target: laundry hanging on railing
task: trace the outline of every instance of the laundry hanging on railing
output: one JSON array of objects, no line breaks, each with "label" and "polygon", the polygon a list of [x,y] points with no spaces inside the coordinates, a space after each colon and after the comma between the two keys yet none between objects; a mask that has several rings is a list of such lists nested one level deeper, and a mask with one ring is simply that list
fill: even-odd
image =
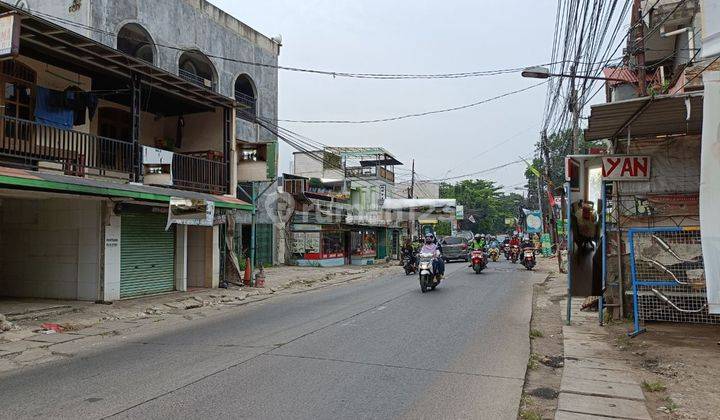
[{"label": "laundry hanging on railing", "polygon": [[66,107],[60,106],[62,96],[64,96],[64,92],[55,91],[50,89],[38,86],[36,90],[36,101],[34,114],[36,121],[47,125],[65,129],[72,129],[73,125],[74,115],[72,110]]},{"label": "laundry hanging on railing", "polygon": [[44,123],[62,128],[71,129],[75,126],[85,125],[88,115],[91,121],[95,116],[98,105],[98,99],[96,93],[83,91],[78,86],[70,86],[64,91],[59,91],[42,87],[37,88],[38,93],[37,98],[35,114],[37,120]]}]

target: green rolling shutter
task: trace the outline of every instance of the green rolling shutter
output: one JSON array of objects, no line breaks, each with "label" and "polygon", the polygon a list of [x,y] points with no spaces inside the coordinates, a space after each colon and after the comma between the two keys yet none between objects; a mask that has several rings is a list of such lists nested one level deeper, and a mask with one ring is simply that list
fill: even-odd
[{"label": "green rolling shutter", "polygon": [[126,213],[121,216],[121,265],[120,298],[127,298],[172,291],[174,290],[174,261],[175,229],[165,230],[167,215],[148,213]]}]

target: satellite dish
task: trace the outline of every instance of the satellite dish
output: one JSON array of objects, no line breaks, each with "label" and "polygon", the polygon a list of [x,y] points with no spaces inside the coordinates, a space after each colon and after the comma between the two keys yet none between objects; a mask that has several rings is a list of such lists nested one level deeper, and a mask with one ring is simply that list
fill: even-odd
[{"label": "satellite dish", "polygon": [[282,44],[283,40],[282,35],[279,34],[270,39],[279,45],[282,46]]}]

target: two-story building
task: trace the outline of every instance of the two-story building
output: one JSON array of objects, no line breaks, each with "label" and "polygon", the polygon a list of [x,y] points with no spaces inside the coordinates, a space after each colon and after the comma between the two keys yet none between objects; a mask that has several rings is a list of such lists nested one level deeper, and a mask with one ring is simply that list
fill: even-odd
[{"label": "two-story building", "polygon": [[[277,118],[277,70],[251,63],[277,64],[280,45],[204,1],[141,0],[117,2],[98,0],[53,2],[26,0],[0,4],[0,24],[3,34],[0,67],[3,92],[0,137],[0,296],[52,298],[108,301],[196,287],[217,287],[223,275],[228,220],[245,220],[253,206],[236,195],[238,180],[266,181],[275,178],[277,148],[274,136],[258,129],[257,118],[273,121]],[[250,143],[256,152],[247,159]]]},{"label": "two-story building", "polygon": [[[322,150],[294,153],[293,175],[284,179],[284,190],[294,196],[296,212],[293,216],[289,234],[294,244],[304,241],[313,245],[312,250],[318,252],[306,252],[310,248],[297,245],[293,248],[291,260],[304,265],[340,265],[344,264],[363,265],[371,264],[380,259],[398,257],[400,234],[399,224],[391,212],[382,210],[382,201],[392,193],[395,182],[394,166],[403,164],[385,149],[374,147],[328,147]],[[332,248],[323,248],[325,244],[332,244]],[[318,242],[321,247],[313,247]],[[330,249],[334,252],[324,252]]]}]

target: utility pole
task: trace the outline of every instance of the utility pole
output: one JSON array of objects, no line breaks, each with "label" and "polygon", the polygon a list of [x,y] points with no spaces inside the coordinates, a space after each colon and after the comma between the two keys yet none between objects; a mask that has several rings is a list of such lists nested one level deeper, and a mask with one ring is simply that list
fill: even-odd
[{"label": "utility pole", "polygon": [[575,79],[577,67],[574,64],[571,69],[570,88],[570,94],[571,96],[569,105],[571,109],[573,122],[572,133],[572,150],[573,154],[579,154],[579,125],[580,109],[579,111],[577,92],[575,85]]},{"label": "utility pole", "polygon": [[[553,184],[551,179],[550,170],[551,161],[550,160],[549,148],[547,135],[547,131],[543,130],[541,134],[541,147],[544,163],[544,175],[546,180],[548,191],[551,191]],[[558,269],[561,265],[560,244],[557,229],[557,222],[555,212],[553,207],[554,203],[549,203],[549,216],[552,240],[555,245],[558,264]]]},{"label": "utility pole", "polygon": [[645,53],[644,49],[645,45],[644,38],[644,24],[641,18],[642,16],[641,0],[634,0],[631,18],[631,24],[634,31],[635,37],[633,41],[633,51],[630,52],[636,57],[638,86],[638,93],[639,97],[647,96],[645,59]]},{"label": "utility pole", "polygon": [[412,166],[411,183],[409,191],[408,198],[410,199],[414,198],[414,194],[415,176],[415,161],[413,158],[412,162]]}]

